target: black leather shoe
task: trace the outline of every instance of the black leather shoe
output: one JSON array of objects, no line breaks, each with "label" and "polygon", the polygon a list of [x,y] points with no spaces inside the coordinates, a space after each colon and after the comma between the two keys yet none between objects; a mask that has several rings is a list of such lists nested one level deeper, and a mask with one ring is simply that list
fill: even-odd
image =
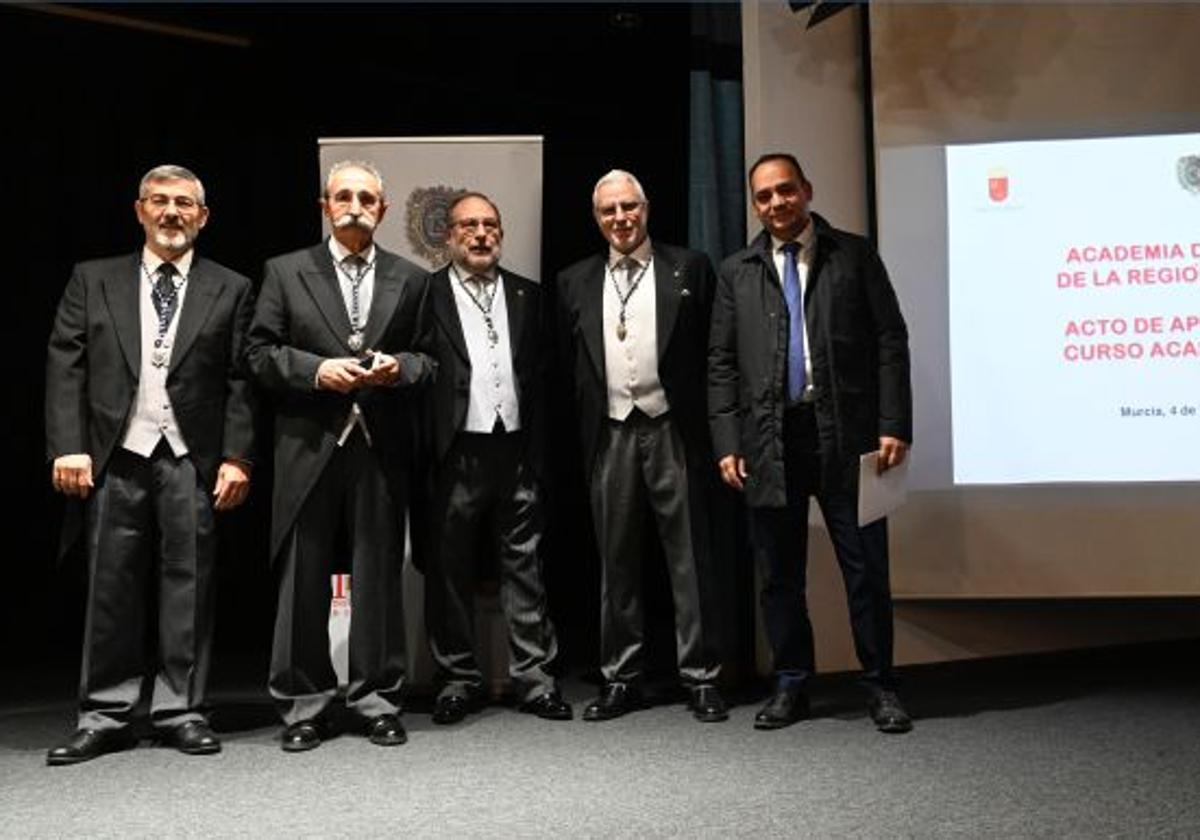
[{"label": "black leather shoe", "polygon": [[287,726],[282,736],[281,747],[285,752],[300,752],[310,750],[319,746],[322,740],[320,731],[314,721],[303,721]]},{"label": "black leather shoe", "polygon": [[49,750],[47,754],[47,765],[54,766],[74,764],[94,759],[106,753],[127,749],[135,744],[135,740],[126,727],[115,729],[94,730],[85,728],[76,731],[70,740]]},{"label": "black leather shoe", "polygon": [[407,740],[406,732],[397,715],[393,714],[382,714],[372,720],[369,725],[367,734],[370,742],[376,745],[390,747],[404,744]]},{"label": "black leather shoe", "polygon": [[892,691],[882,691],[871,699],[868,706],[871,717],[877,729],[881,732],[895,734],[907,733],[912,730],[913,726],[911,718],[904,708],[896,693]]},{"label": "black leather shoe", "polygon": [[754,729],[768,730],[783,728],[809,716],[809,704],[807,696],[803,691],[779,689],[756,715],[754,722]]},{"label": "black leather shoe", "polygon": [[697,720],[703,722],[718,722],[727,720],[729,716],[727,707],[717,687],[712,685],[703,685],[694,687],[690,691],[690,698],[688,706]]},{"label": "black leather shoe", "polygon": [[466,696],[455,694],[442,696],[437,698],[432,715],[432,722],[439,725],[449,725],[457,723],[463,720],[471,709],[471,704]]},{"label": "black leather shoe", "polygon": [[211,730],[206,722],[201,720],[194,720],[185,722],[177,726],[164,731],[160,736],[163,744],[173,747],[183,753],[191,755],[205,755],[219,753],[221,749],[220,741]]},{"label": "black leather shoe", "polygon": [[526,702],[519,707],[520,712],[532,714],[547,720],[571,720],[573,716],[572,706],[565,702],[557,690],[550,690]]},{"label": "black leather shoe", "polygon": [[613,682],[605,685],[602,689],[599,697],[585,708],[583,715],[584,721],[601,721],[615,718],[641,707],[642,701],[639,691],[626,683]]}]

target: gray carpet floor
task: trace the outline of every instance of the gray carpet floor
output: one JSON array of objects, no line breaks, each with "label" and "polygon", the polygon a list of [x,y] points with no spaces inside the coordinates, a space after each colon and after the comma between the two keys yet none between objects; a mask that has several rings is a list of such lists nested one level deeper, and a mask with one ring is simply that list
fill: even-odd
[{"label": "gray carpet floor", "polygon": [[[358,837],[660,837],[701,836],[919,838],[1096,837],[1200,837],[1200,682],[1196,678],[1100,680],[1045,667],[1023,673],[1011,667],[1003,674],[964,677],[953,670],[908,677],[910,703],[919,720],[913,734],[886,736],[874,731],[849,683],[833,681],[814,688],[814,719],[777,732],[755,732],[751,724],[758,703],[738,705],[727,723],[700,725],[679,705],[661,705],[607,723],[544,722],[496,705],[454,727],[434,727],[427,713],[406,713],[409,744],[391,749],[375,747],[358,735],[342,734],[312,752],[289,756],[278,749],[278,729],[261,698],[218,697],[214,723],[223,736],[224,752],[214,757],[187,757],[144,740],[136,749],[72,767],[46,768],[44,750],[70,733],[74,714],[65,699],[0,705],[0,837],[260,837],[273,835]],[[568,680],[567,694],[579,714],[593,687]]]}]

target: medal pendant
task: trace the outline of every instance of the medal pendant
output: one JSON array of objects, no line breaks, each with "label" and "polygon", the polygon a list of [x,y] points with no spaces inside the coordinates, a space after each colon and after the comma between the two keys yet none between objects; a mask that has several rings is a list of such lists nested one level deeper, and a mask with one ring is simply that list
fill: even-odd
[{"label": "medal pendant", "polygon": [[151,354],[151,362],[156,367],[162,367],[166,364],[167,358],[167,354],[165,350],[156,347]]},{"label": "medal pendant", "polygon": [[624,323],[619,323],[616,328],[616,335],[619,341],[624,341],[627,335],[627,331],[626,327]]},{"label": "medal pendant", "polygon": [[487,337],[490,345],[494,347],[498,344],[498,333],[493,329],[489,329],[487,333]]},{"label": "medal pendant", "polygon": [[362,349],[363,345],[363,333],[359,331],[355,331],[350,334],[347,343],[350,350],[356,353]]}]

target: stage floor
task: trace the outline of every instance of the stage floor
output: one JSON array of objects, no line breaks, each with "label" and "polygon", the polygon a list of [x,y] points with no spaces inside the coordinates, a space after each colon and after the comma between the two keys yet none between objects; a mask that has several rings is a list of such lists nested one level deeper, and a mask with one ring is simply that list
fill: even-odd
[{"label": "stage floor", "polygon": [[850,680],[826,678],[813,687],[814,719],[773,733],[752,730],[758,696],[744,695],[727,723],[699,725],[680,704],[664,704],[602,724],[577,719],[595,687],[575,678],[564,683],[577,720],[549,723],[494,705],[454,727],[433,727],[426,709],[405,713],[410,743],[394,749],[377,748],[358,735],[342,734],[309,753],[286,755],[278,747],[279,728],[264,694],[253,689],[221,689],[215,698],[214,726],[223,737],[224,751],[215,757],[187,757],[144,740],[135,749],[72,767],[46,768],[45,749],[69,735],[75,718],[69,696],[32,696],[30,686],[0,708],[0,837],[262,836],[271,833],[336,836],[499,837],[601,836],[940,837],[1200,837],[1200,688],[1194,644],[1178,645],[908,669],[905,695],[917,724],[909,735],[889,736],[874,731]]}]

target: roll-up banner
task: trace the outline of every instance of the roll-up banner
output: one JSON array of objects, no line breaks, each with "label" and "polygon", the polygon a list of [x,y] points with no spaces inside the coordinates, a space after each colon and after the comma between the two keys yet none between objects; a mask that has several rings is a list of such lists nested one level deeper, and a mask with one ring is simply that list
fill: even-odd
[{"label": "roll-up banner", "polygon": [[[321,187],[332,164],[346,160],[370,162],[381,173],[388,209],[375,235],[376,244],[432,271],[448,262],[446,247],[446,209],[457,193],[474,190],[488,195],[500,210],[504,229],[502,266],[533,279],[540,279],[541,250],[543,138],[539,136],[324,138],[318,140]],[[423,576],[412,567],[410,538],[406,535],[403,581],[409,684],[420,687],[430,685],[433,675],[425,634]],[[476,644],[480,665],[494,693],[507,683],[507,632],[503,614],[493,595],[477,601]],[[342,687],[348,680],[348,635],[352,614],[349,597],[352,583],[348,575],[338,575],[333,582],[329,629],[332,660]]]}]

